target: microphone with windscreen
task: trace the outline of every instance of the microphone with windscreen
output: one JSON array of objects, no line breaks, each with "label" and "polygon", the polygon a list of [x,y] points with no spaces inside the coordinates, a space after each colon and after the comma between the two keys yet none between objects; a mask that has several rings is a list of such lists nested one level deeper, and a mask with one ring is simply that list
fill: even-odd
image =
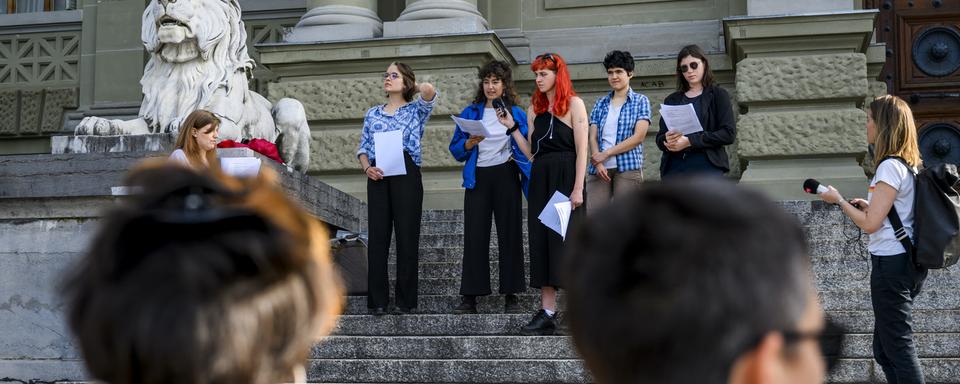
[{"label": "microphone with windscreen", "polygon": [[830,190],[821,184],[821,183],[814,179],[806,179],[803,184],[803,189],[806,193],[813,194],[821,194]]}]

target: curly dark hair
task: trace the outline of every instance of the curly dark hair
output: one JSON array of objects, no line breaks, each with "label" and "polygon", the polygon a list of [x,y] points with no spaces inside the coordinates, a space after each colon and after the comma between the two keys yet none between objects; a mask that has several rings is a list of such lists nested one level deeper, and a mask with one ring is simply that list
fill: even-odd
[{"label": "curly dark hair", "polygon": [[478,75],[479,81],[476,94],[473,102],[474,104],[485,103],[487,100],[483,90],[483,81],[490,77],[494,77],[500,80],[504,85],[504,92],[501,98],[508,107],[516,105],[518,98],[512,78],[512,68],[510,64],[504,61],[495,60],[487,63],[481,68]]},{"label": "curly dark hair", "polygon": [[625,51],[613,50],[606,55],[603,61],[604,68],[608,70],[612,68],[621,68],[628,72],[633,72],[635,68],[634,60],[630,52]]}]

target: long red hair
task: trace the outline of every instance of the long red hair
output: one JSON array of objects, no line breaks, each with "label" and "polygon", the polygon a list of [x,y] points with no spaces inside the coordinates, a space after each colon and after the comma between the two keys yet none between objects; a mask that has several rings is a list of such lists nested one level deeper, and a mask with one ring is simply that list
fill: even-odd
[{"label": "long red hair", "polygon": [[[535,72],[539,70],[546,69],[553,71],[556,75],[554,87],[555,95],[554,104],[552,109],[555,116],[563,116],[567,113],[569,106],[569,100],[574,96],[576,96],[568,70],[567,65],[562,57],[554,53],[547,53],[537,57],[531,64],[530,69]],[[549,110],[549,101],[546,94],[535,88],[532,98],[532,104],[534,109],[534,113],[539,115]]]}]

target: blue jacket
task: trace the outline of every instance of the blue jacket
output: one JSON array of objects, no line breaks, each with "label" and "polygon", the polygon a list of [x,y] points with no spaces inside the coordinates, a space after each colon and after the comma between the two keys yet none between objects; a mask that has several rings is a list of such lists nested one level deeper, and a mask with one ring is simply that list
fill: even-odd
[{"label": "blue jacket", "polygon": [[[470,151],[465,149],[465,144],[470,135],[464,132],[457,126],[453,134],[449,148],[450,152],[457,161],[466,163],[463,170],[463,187],[467,189],[473,189],[476,184],[475,171],[479,153],[477,145]],[[531,163],[520,149],[515,140],[511,137],[510,141],[513,153],[513,158],[521,172],[522,189],[526,197],[528,191]],[[472,120],[481,120],[483,115],[484,104],[474,104],[465,108],[460,114],[460,118]],[[527,117],[524,111],[518,106],[512,106],[512,117],[518,123],[518,129],[523,136],[527,137]]]}]

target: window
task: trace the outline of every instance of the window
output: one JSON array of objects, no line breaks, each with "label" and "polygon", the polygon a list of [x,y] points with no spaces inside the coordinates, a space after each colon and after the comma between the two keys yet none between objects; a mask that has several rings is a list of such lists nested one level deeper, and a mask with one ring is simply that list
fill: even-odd
[{"label": "window", "polygon": [[77,0],[0,0],[0,13],[5,14],[39,12],[51,11],[68,10],[76,9]]}]

